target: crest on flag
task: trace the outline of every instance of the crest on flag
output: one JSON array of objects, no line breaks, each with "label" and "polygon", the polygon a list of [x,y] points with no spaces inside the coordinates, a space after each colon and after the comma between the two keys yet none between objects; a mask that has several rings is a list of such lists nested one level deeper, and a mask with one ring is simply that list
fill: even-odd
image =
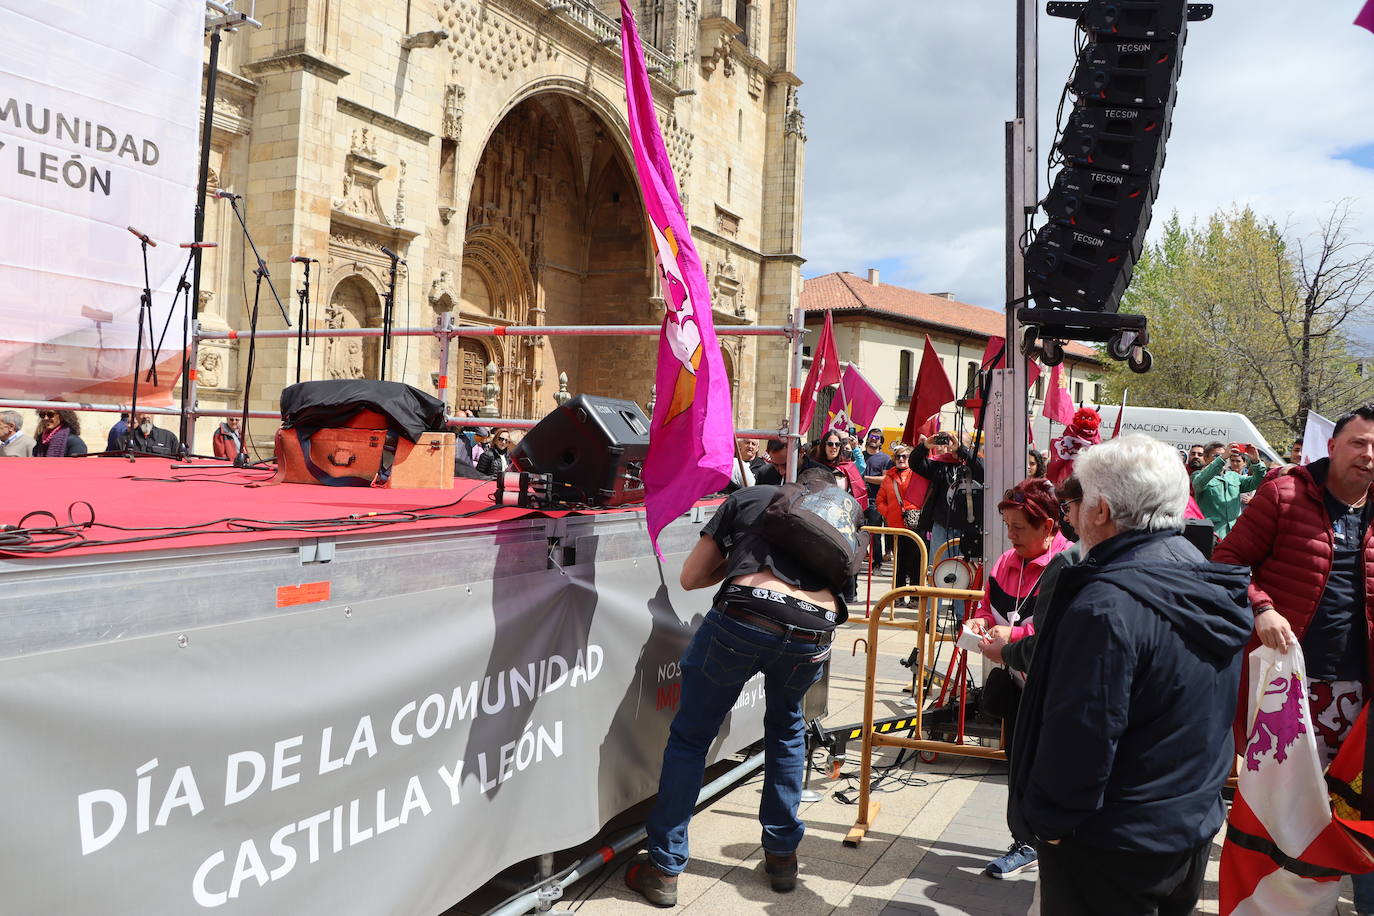
[{"label": "crest on flag", "polygon": [[882,398],[856,367],[850,364],[841,377],[835,399],[832,403],[826,426],[826,430],[847,433],[850,428],[866,429],[873,421],[884,402]]}]

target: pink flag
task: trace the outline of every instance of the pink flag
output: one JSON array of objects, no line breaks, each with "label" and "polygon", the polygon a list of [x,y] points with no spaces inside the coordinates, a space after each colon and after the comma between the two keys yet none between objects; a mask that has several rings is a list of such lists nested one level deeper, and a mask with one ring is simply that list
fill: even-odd
[{"label": "pink flag", "polygon": [[839,382],[840,378],[839,360],[834,340],[832,314],[826,310],[823,328],[812,356],[812,362],[800,395],[801,409],[798,432],[805,436],[811,425],[816,405],[816,395],[819,390]]},{"label": "pink flag", "polygon": [[827,429],[847,433],[851,425],[861,431],[866,430],[885,401],[854,365],[849,364],[839,382],[839,389],[828,414]]},{"label": "pink flag", "polygon": [[657,360],[655,405],[643,473],[648,531],[656,552],[661,556],[656,539],[660,532],[704,495],[720,490],[729,483],[734,447],[729,386],[714,328],[708,284],[683,211],[673,170],[661,135],[635,20],[627,0],[621,0],[621,37],[630,139],[639,184],[647,216],[667,311],[662,326]]},{"label": "pink flag", "polygon": [[1360,26],[1374,32],[1374,0],[1368,0],[1362,10],[1357,16],[1354,22],[1355,25]]},{"label": "pink flag", "polygon": [[1063,375],[1062,364],[1052,368],[1042,410],[1042,416],[1067,426],[1071,424],[1075,409],[1067,387],[1067,382]]}]

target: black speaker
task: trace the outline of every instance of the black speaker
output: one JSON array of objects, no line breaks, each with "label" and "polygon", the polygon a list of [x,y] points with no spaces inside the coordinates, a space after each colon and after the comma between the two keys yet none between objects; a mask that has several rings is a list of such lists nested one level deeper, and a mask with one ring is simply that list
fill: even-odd
[{"label": "black speaker", "polygon": [[1026,251],[1024,260],[1028,287],[1038,307],[1078,309],[1088,311],[1115,312],[1124,291],[1131,278],[1134,261],[1132,241],[1122,242],[1082,232],[1061,223],[1051,223],[1042,227]]},{"label": "black speaker", "polygon": [[1184,536],[1210,561],[1215,543],[1214,528],[1213,523],[1207,519],[1189,519],[1185,521]]},{"label": "black speaker", "polygon": [[631,401],[579,394],[546,416],[523,437],[512,453],[512,461],[523,471],[552,475],[550,498],[555,502],[610,507],[642,502],[644,498],[642,467],[648,450],[650,422],[638,404]]}]

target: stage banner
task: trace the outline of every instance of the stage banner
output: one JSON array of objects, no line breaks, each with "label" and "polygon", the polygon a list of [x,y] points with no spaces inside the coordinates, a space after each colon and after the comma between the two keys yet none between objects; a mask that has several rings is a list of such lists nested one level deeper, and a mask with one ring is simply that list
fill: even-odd
[{"label": "stage banner", "polygon": [[[0,396],[75,400],[128,396],[131,387],[144,269],[133,227],[158,243],[148,251],[148,277],[153,292],[151,323],[144,340],[161,335],[187,254],[176,245],[193,239],[205,4],[189,0],[110,0],[94,6],[81,0],[0,0],[0,283]],[[156,390],[140,390],[140,398],[165,403],[180,367],[180,310],[160,356]]]},{"label": "stage banner", "polygon": [[[0,772],[6,828],[0,835],[0,874],[7,913],[192,914],[348,914],[352,916],[437,916],[509,864],[588,841],[608,819],[654,793],[668,726],[680,698],[679,659],[710,598],[668,587],[656,563],[641,558],[602,562],[253,621],[7,659],[0,663]],[[712,752],[716,760],[758,740],[762,735],[763,681],[748,683]]]}]

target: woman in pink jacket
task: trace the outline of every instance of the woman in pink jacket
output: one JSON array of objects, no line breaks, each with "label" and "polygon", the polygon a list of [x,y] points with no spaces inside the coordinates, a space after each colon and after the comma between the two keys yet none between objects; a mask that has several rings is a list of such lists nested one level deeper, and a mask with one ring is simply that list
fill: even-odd
[{"label": "woman in pink jacket", "polygon": [[985,595],[974,612],[970,626],[984,634],[998,627],[1007,628],[1001,635],[1010,643],[1034,632],[1033,610],[1040,577],[1050,559],[1071,544],[1060,531],[1060,508],[1053,484],[1042,478],[1030,478],[1009,489],[998,504],[1012,548],[1001,555],[992,566]]}]

